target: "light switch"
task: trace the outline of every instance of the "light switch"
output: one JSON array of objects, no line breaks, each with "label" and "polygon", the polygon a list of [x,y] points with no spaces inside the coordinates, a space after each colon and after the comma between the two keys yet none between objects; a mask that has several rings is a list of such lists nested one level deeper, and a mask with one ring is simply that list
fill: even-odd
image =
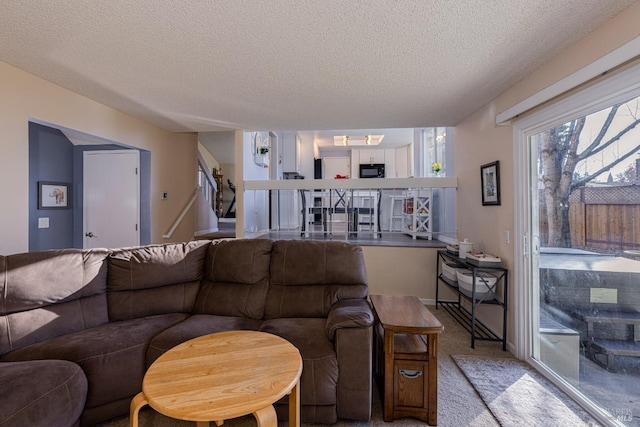
[{"label": "light switch", "polygon": [[42,218],[38,218],[38,228],[49,228],[49,218],[47,217],[40,217]]},{"label": "light switch", "polygon": [[503,233],[503,237],[504,241],[506,244],[510,244],[510,232],[507,230],[506,229]]}]

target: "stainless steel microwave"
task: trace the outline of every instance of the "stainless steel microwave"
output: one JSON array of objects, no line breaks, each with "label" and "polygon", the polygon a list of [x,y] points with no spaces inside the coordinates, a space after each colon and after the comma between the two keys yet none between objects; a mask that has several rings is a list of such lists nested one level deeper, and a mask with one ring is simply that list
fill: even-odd
[{"label": "stainless steel microwave", "polygon": [[359,178],[385,178],[385,164],[359,164]]}]

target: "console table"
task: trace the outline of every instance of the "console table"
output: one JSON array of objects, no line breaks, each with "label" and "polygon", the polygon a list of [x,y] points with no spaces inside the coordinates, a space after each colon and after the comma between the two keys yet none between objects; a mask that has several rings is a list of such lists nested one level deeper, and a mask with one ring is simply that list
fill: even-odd
[{"label": "console table", "polygon": [[[481,266],[475,265],[446,250],[440,250],[436,259],[436,310],[439,305],[448,311],[471,335],[471,348],[475,347],[475,340],[498,341],[502,342],[502,348],[506,352],[508,294],[508,270],[500,266]],[[443,276],[441,268],[441,262],[452,263],[460,268],[469,269],[472,273],[473,292],[469,295],[461,291],[457,283]],[[480,304],[490,304],[498,306],[502,311],[503,323],[502,336],[499,336],[476,317],[477,309]],[[497,280],[493,286],[495,296],[489,297],[478,297],[475,291],[476,278],[480,272],[487,272],[496,276]],[[444,301],[440,299],[439,292],[441,283],[456,293],[457,297],[456,301]],[[500,299],[496,297],[498,286],[502,282]],[[462,301],[466,301],[469,308],[463,306]]]},{"label": "console table", "polygon": [[384,421],[389,422],[402,417],[414,417],[427,422],[430,425],[437,425],[437,348],[438,336],[444,329],[442,325],[420,301],[417,297],[411,296],[381,295],[370,295],[376,322],[374,337],[374,375],[382,395]]}]

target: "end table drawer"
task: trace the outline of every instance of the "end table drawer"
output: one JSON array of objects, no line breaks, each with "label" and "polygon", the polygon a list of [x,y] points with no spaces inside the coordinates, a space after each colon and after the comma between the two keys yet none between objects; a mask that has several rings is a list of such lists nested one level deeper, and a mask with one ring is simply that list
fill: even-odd
[{"label": "end table drawer", "polygon": [[428,362],[416,361],[396,360],[394,363],[394,407],[420,408],[427,409],[428,393],[427,386],[429,382],[428,375]]}]

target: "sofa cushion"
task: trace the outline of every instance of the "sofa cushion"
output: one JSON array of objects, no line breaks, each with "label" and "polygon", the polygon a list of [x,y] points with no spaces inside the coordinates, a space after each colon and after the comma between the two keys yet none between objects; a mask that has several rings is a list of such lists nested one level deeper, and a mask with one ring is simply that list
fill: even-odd
[{"label": "sofa cushion", "polygon": [[358,298],[363,299],[367,297],[367,281],[365,265],[362,249],[358,246],[342,242],[333,241],[329,242],[289,240],[274,241],[271,259],[271,276],[265,311],[265,319],[288,317],[326,317],[334,303],[340,300]]},{"label": "sofa cushion", "polygon": [[103,249],[89,250],[65,249],[19,254],[0,257],[0,354],[51,338],[75,332],[108,322],[106,291],[107,268],[105,260],[109,252]]},{"label": "sofa cushion", "polygon": [[77,423],[83,410],[87,393],[87,380],[81,368],[77,365],[68,361],[56,360],[0,363],[0,426],[4,427],[15,426],[71,426]]},{"label": "sofa cushion", "polygon": [[154,337],[147,351],[146,364],[147,368],[159,357],[165,352],[179,344],[193,338],[213,333],[234,330],[258,330],[262,322],[259,320],[237,317],[210,315],[194,315],[181,322],[165,330]]},{"label": "sofa cushion", "polygon": [[300,381],[301,387],[301,405],[329,405],[336,404],[336,390],[338,378],[338,367],[337,358],[333,343],[327,338],[326,329],[326,318],[285,318],[267,320],[263,322],[260,331],[277,335],[289,341],[299,350],[303,360],[303,370]]},{"label": "sofa cushion", "polygon": [[107,290],[109,317],[111,321],[123,320],[152,315],[183,312],[188,314],[193,308],[203,270],[204,262],[210,241],[193,241],[185,243],[174,243],[116,250],[108,258],[108,279]]},{"label": "sofa cushion", "polygon": [[254,319],[262,319],[264,315],[265,300],[269,283],[269,275],[272,241],[267,239],[235,239],[216,241],[209,246],[206,259],[204,277],[197,298],[194,309],[195,314],[211,314],[224,316],[243,317]]},{"label": "sofa cushion", "polygon": [[187,314],[170,314],[110,323],[34,344],[9,353],[2,356],[1,361],[17,361],[47,359],[60,359],[75,362],[84,370],[89,384],[86,406],[91,408],[123,398],[129,398],[141,391],[142,380],[145,370],[145,357],[148,345],[153,337],[163,330],[185,319]]}]

